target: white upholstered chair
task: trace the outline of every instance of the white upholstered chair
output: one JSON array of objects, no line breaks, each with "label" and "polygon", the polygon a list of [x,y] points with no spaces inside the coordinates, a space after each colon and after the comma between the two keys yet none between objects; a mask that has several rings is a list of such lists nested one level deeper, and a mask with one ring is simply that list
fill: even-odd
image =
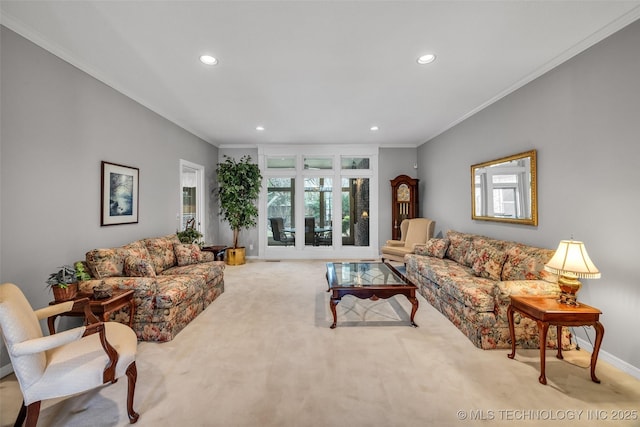
[{"label": "white upholstered chair", "polygon": [[100,323],[85,304],[85,313],[91,324],[44,337],[38,320],[70,310],[74,303],[70,301],[34,311],[20,289],[12,283],[0,284],[0,329],[22,392],[24,401],[15,425],[20,426],[26,421],[26,426],[36,426],[42,400],[67,396],[86,391],[116,380],[126,374],[128,378],[127,412],[130,422],[135,423],[140,415],[133,410],[133,401],[137,376],[135,360],[137,349],[136,333],[128,326],[114,322]]},{"label": "white upholstered chair", "polygon": [[381,249],[381,257],[383,261],[390,260],[404,262],[404,256],[413,252],[417,244],[424,244],[433,236],[435,225],[435,221],[425,218],[404,219],[401,224],[401,240],[387,240],[385,245]]}]

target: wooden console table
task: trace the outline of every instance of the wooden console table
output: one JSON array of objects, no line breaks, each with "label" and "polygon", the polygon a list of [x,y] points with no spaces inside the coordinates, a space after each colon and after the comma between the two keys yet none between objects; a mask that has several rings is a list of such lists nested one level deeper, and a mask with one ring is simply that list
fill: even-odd
[{"label": "wooden console table", "polygon": [[604,328],[599,321],[600,310],[581,303],[578,307],[559,303],[555,298],[543,297],[533,297],[511,296],[511,302],[507,312],[512,350],[508,357],[513,360],[516,350],[516,341],[514,323],[514,310],[536,321],[539,331],[541,372],[539,378],[540,384],[547,384],[545,372],[546,339],[549,325],[557,325],[557,358],[562,360],[562,336],[561,332],[562,326],[582,326],[586,325],[593,326],[596,332],[595,344],[591,358],[591,380],[597,383],[601,383],[595,374],[597,358],[604,334]]},{"label": "wooden console table", "polygon": [[[79,293],[74,299],[74,305],[70,311],[49,317],[47,320],[49,331],[52,336],[55,332],[55,319],[59,316],[85,317],[84,309],[87,299],[91,310],[101,321],[105,322],[109,321],[109,318],[112,313],[128,305],[130,310],[129,323],[129,327],[132,327],[135,310],[133,298],[133,290],[114,289],[111,297],[102,299],[94,299],[92,294],[87,294]],[[48,304],[53,305],[60,303],[56,301],[53,301]]]}]

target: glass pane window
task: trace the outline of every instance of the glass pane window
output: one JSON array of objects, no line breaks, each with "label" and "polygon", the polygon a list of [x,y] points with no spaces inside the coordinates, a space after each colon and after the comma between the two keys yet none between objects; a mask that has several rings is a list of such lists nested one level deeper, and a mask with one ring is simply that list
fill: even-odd
[{"label": "glass pane window", "polygon": [[369,157],[341,157],[341,169],[362,169],[367,170],[370,168],[369,163]]},{"label": "glass pane window", "polygon": [[304,157],[304,169],[309,170],[329,170],[333,169],[333,159],[329,157],[328,158],[320,157]]},{"label": "glass pane window", "polygon": [[285,177],[274,177],[267,180],[267,216],[268,220],[267,229],[267,238],[268,246],[294,246],[295,226],[294,206],[295,194],[295,178]]},{"label": "glass pane window", "polygon": [[369,232],[370,234],[369,219],[370,210],[369,205],[369,178],[342,178],[341,183],[341,201],[342,211],[341,228],[342,242],[343,246],[369,246]]},{"label": "glass pane window", "polygon": [[304,210],[305,214],[304,223],[304,237],[305,245],[309,246],[332,245],[332,221],[333,191],[332,178],[324,177],[307,177],[304,182]]},{"label": "glass pane window", "polygon": [[267,157],[267,169],[295,169],[296,165],[296,157]]}]

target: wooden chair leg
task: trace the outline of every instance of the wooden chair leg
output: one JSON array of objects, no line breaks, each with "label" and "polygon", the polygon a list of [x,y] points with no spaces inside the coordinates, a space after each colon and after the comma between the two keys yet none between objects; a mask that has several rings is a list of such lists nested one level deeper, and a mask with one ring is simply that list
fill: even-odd
[{"label": "wooden chair leg", "polygon": [[[27,406],[23,403],[15,423],[13,427],[21,427],[23,424],[27,427],[36,427],[37,422],[38,420],[41,403],[41,401],[36,401]],[[26,416],[26,422],[24,421]]]},{"label": "wooden chair leg", "polygon": [[139,415],[133,408],[133,403],[135,391],[135,387],[137,378],[137,368],[134,360],[128,367],[126,371],[126,374],[128,378],[128,385],[127,406],[127,410],[129,419],[131,424],[138,422]]},{"label": "wooden chair leg", "polygon": [[23,403],[21,407],[18,415],[14,424],[14,427],[22,427],[23,424],[26,416],[26,411],[27,409],[23,400]]}]

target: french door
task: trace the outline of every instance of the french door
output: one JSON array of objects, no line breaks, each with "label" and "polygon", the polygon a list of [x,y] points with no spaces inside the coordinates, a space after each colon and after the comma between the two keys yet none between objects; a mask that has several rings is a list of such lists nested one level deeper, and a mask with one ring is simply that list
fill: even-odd
[{"label": "french door", "polygon": [[378,252],[377,231],[377,148],[352,148],[324,146],[320,148],[304,146],[270,147],[259,148],[259,163],[264,179],[260,202],[259,232],[260,236],[260,257],[268,259],[286,259],[369,258],[376,257]]}]

